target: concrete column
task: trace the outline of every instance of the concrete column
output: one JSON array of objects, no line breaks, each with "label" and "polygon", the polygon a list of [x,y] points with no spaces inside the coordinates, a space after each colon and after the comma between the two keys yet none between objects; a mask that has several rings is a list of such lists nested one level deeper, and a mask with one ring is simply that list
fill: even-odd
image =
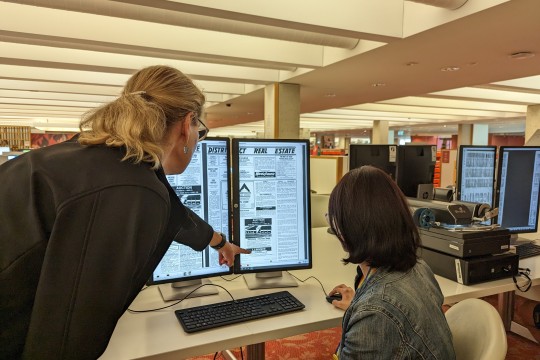
[{"label": "concrete column", "polygon": [[300,135],[300,86],[296,84],[286,84],[274,83],[265,87],[265,102],[264,106],[265,116],[265,121],[264,125],[265,133],[265,138],[270,139],[285,138],[298,139]]},{"label": "concrete column", "polygon": [[[525,133],[525,145],[529,141],[536,131],[540,129],[540,105],[529,105],[527,108],[526,120]],[[540,139],[538,140],[535,139],[536,144],[529,144],[532,145],[540,145]]]},{"label": "concrete column", "polygon": [[472,145],[488,145],[489,137],[489,126],[486,124],[474,124],[473,126],[472,137]]},{"label": "concrete column", "polygon": [[375,120],[374,122],[373,120],[373,127],[371,143],[374,144],[387,144],[388,142],[389,130],[389,126],[388,121],[379,120]]},{"label": "concrete column", "polygon": [[459,149],[460,144],[461,145],[472,145],[472,134],[473,130],[472,125],[468,124],[459,124],[458,127],[457,148]]}]

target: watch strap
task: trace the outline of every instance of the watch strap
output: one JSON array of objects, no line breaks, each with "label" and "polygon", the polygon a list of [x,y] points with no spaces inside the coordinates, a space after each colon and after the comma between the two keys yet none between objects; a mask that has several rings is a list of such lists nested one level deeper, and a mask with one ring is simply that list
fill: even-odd
[{"label": "watch strap", "polygon": [[226,245],[227,242],[226,237],[223,233],[219,233],[222,239],[220,243],[214,246],[211,246],[213,249],[218,250],[222,248]]}]

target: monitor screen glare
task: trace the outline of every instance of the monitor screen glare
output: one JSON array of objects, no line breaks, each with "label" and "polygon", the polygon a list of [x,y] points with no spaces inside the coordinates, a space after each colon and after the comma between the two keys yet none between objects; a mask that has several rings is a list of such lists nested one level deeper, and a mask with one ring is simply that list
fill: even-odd
[{"label": "monitor screen glare", "polygon": [[[229,139],[208,139],[200,141],[190,163],[182,174],[174,175],[168,175],[167,179],[182,203],[210,224],[215,231],[222,232],[230,239],[229,164]],[[187,246],[173,242],[161,261],[153,273],[151,284],[162,284],[159,288],[165,300],[182,299],[190,292],[204,283],[201,279],[233,273],[231,269],[225,265],[219,265],[219,256],[218,252],[209,247],[201,252],[194,250]],[[205,286],[195,291],[191,296],[200,296],[218,292],[216,288],[209,286]]]},{"label": "monitor screen glare", "polygon": [[540,147],[500,147],[498,169],[497,187],[498,193],[498,214],[497,221],[501,226],[510,230],[513,234],[533,232],[537,232],[538,213],[540,186]]},{"label": "monitor screen glare", "polygon": [[235,261],[235,273],[242,273],[249,288],[265,288],[297,286],[296,282],[285,270],[311,268],[310,194],[309,171],[309,142],[304,140],[258,140],[233,139],[233,172],[235,176],[233,187],[234,205],[234,227],[235,241],[240,247],[251,250],[251,254],[241,254]]}]

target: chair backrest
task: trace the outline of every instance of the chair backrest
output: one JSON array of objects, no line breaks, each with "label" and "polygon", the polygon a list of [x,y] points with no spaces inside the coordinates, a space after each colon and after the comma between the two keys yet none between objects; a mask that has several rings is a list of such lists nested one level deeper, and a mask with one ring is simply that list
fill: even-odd
[{"label": "chair backrest", "polygon": [[324,194],[316,194],[312,193],[311,196],[311,227],[313,228],[320,227],[324,227],[328,226],[325,216],[328,210],[329,195]]},{"label": "chair backrest", "polygon": [[507,341],[506,332],[501,317],[497,311],[492,305],[485,301],[480,299],[467,299],[461,301],[454,305],[445,313],[453,338],[453,342],[456,355],[456,360],[504,360],[507,352]]}]

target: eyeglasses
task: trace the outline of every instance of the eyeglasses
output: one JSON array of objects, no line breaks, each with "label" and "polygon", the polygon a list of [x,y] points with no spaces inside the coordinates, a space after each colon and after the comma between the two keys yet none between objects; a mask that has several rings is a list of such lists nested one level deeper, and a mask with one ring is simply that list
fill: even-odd
[{"label": "eyeglasses", "polygon": [[209,128],[199,119],[197,119],[199,123],[198,137],[198,141],[201,141],[205,139],[209,131]]},{"label": "eyeglasses", "polygon": [[328,225],[329,225],[328,232],[333,235],[337,236],[339,239],[339,237],[336,231],[333,226],[331,221],[330,221],[328,213],[325,213],[325,218]]}]

